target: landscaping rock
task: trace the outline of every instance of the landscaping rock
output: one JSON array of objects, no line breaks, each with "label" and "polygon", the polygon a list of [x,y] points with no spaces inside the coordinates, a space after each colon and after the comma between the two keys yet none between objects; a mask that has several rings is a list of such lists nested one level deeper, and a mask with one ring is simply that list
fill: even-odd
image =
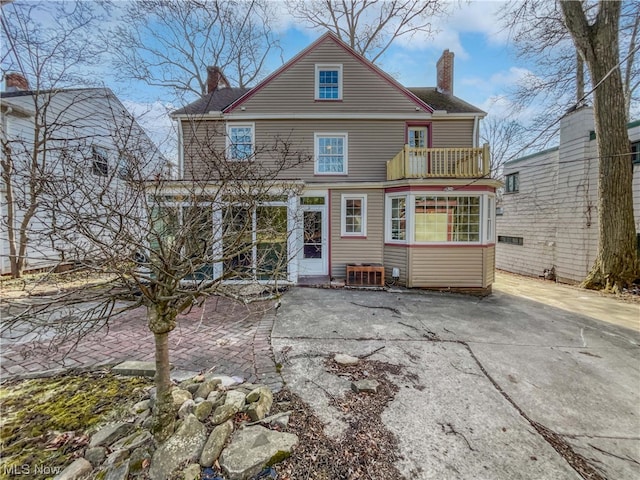
[{"label": "landscaping rock", "polygon": [[177,414],[179,419],[183,419],[188,415],[193,413],[195,409],[196,405],[194,401],[190,399],[184,402],[180,407]]},{"label": "landscaping rock", "polygon": [[211,418],[212,424],[216,425],[220,424],[226,421],[235,415],[239,410],[233,405],[222,405],[215,410]]},{"label": "landscaping rock", "polygon": [[216,390],[216,391],[211,392],[207,397],[206,400],[211,402],[215,404],[219,398],[223,395],[222,392]]},{"label": "landscaping rock", "polygon": [[193,413],[199,421],[203,421],[210,415],[213,408],[213,402],[205,401],[207,400],[202,400],[195,408]]},{"label": "landscaping rock", "polygon": [[121,464],[124,461],[129,458],[129,450],[125,449],[121,449],[119,450],[115,450],[110,453],[107,457],[103,464],[103,467],[109,467]]},{"label": "landscaping rock", "polygon": [[339,364],[342,365],[355,365],[359,362],[359,358],[344,354],[336,354],[334,357],[334,361]]},{"label": "landscaping rock", "polygon": [[229,480],[247,480],[261,472],[264,467],[277,463],[290,455],[293,448],[298,443],[298,438],[295,434],[276,432],[261,426],[250,426],[235,432],[230,444],[223,452],[220,458],[220,465]]},{"label": "landscaping rock", "polygon": [[198,390],[201,386],[201,384],[197,383],[190,383],[192,384],[185,385],[181,385],[181,388],[188,390],[196,399],[195,395]]},{"label": "landscaping rock", "polygon": [[233,430],[233,421],[228,420],[214,428],[209,437],[203,449],[200,459],[200,464],[204,467],[211,467],[218,458],[228,438]]},{"label": "landscaping rock", "polygon": [[154,451],[153,446],[150,444],[138,448],[133,451],[129,459],[129,469],[130,475],[137,475],[143,472],[148,466],[151,460]]},{"label": "landscaping rock", "polygon": [[216,390],[218,385],[222,382],[218,379],[210,379],[212,380],[207,380],[200,384],[194,395],[194,398],[198,398],[198,397],[206,399],[212,391]]},{"label": "landscaping rock", "polygon": [[148,399],[147,400],[143,400],[137,403],[132,407],[131,411],[135,414],[139,414],[151,408],[151,401],[152,400]]},{"label": "landscaping rock", "polygon": [[231,390],[226,393],[225,405],[230,405],[235,407],[239,412],[243,408],[245,404],[246,394],[238,390]]},{"label": "landscaping rock", "polygon": [[106,455],[107,449],[104,447],[93,447],[86,450],[84,454],[84,458],[91,463],[93,467],[96,467],[102,463],[106,459],[107,453]]},{"label": "landscaping rock", "polygon": [[155,376],[155,362],[131,361],[126,361],[112,368],[112,373],[117,375],[132,376],[142,376],[151,377]]},{"label": "landscaping rock", "polygon": [[91,438],[89,445],[90,448],[101,446],[108,445],[114,442],[128,434],[133,429],[133,425],[125,422],[119,422],[104,427],[95,433]]},{"label": "landscaping rock", "polygon": [[129,473],[129,467],[130,461],[127,459],[121,463],[110,467],[106,470],[104,475],[103,480],[127,480]]},{"label": "landscaping rock", "polygon": [[59,474],[54,477],[54,480],[77,480],[82,478],[91,472],[93,468],[90,462],[83,458],[78,458],[66,468]]},{"label": "landscaping rock", "polygon": [[110,448],[113,450],[125,449],[131,451],[140,447],[146,443],[152,441],[152,436],[150,432],[146,430],[139,430],[128,436],[112,444]]},{"label": "landscaping rock", "polygon": [[261,420],[267,416],[271,408],[273,401],[273,397],[271,391],[268,387],[259,387],[251,392],[247,397],[247,399],[251,399],[252,402],[247,409],[246,413],[248,414],[252,421],[256,421]]},{"label": "landscaping rock", "polygon": [[282,412],[265,418],[260,421],[261,424],[267,424],[277,426],[283,429],[287,429],[290,418],[291,410],[286,412]]},{"label": "landscaping rock", "polygon": [[376,393],[379,386],[379,383],[375,380],[367,379],[352,382],[351,386],[352,390],[358,393],[362,392],[369,393]]},{"label": "landscaping rock", "polygon": [[232,377],[221,375],[210,376],[209,380],[219,381],[219,383],[222,387],[226,388],[242,383],[243,379],[239,377]]},{"label": "landscaping rock", "polygon": [[182,406],[182,404],[188,400],[192,400],[192,394],[186,390],[181,389],[176,387],[171,390],[171,393],[173,400],[174,407],[178,409]]},{"label": "landscaping rock", "polygon": [[203,447],[207,439],[207,431],[205,426],[193,415],[188,415],[183,421],[179,429],[163,444],[157,449],[153,455],[149,472],[149,477],[153,480],[165,480],[171,476],[178,467],[188,461],[197,460],[200,456]]},{"label": "landscaping rock", "polygon": [[183,479],[186,480],[200,480],[201,476],[201,469],[200,465],[196,464],[191,464],[185,468],[183,472]]}]

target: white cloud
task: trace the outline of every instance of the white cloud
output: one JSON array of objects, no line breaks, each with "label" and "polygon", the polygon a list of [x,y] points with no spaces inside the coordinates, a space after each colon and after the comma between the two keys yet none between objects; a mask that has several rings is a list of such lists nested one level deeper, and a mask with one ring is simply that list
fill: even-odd
[{"label": "white cloud", "polygon": [[168,160],[177,161],[177,136],[175,126],[175,122],[170,118],[169,113],[177,108],[173,105],[159,101],[149,102],[141,102],[132,100],[120,99],[124,106],[129,111],[151,139]]}]

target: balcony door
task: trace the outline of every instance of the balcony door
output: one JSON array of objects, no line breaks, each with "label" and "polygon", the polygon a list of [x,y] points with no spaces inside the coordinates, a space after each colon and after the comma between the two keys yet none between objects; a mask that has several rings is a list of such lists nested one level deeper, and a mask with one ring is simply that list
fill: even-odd
[{"label": "balcony door", "polygon": [[428,147],[428,130],[427,126],[421,125],[407,125],[407,143],[410,148],[409,153],[409,172],[411,175],[418,176],[428,173],[428,157],[425,149]]}]

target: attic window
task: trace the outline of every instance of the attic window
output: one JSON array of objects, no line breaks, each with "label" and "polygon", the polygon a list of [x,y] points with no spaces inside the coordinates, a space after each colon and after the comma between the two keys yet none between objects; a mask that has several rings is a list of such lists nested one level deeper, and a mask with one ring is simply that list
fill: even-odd
[{"label": "attic window", "polygon": [[315,67],[315,100],[342,100],[342,65],[340,64],[333,65],[321,64],[317,64]]}]

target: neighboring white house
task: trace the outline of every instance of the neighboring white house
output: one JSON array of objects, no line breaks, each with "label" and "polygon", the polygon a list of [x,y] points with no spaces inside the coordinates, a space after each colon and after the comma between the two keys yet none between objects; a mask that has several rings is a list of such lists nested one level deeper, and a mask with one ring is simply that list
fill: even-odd
[{"label": "neighboring white house", "polygon": [[[543,276],[552,270],[557,280],[570,283],[582,281],[588,273],[596,257],[598,241],[598,162],[597,143],[594,131],[594,116],[592,107],[583,107],[566,114],[561,120],[559,146],[506,163],[504,167],[505,183],[502,205],[502,215],[497,215],[497,236],[496,265],[498,269],[531,276]],[[640,232],[640,120],[628,124],[628,133],[632,146],[634,211],[636,232]]]},{"label": "neighboring white house", "polygon": [[[38,174],[50,187],[66,175],[81,175],[85,183],[107,178],[125,182],[135,162],[138,170],[142,163],[156,170],[168,165],[153,143],[110,89],[93,88],[40,91],[30,91],[24,77],[17,74],[7,74],[7,90],[0,93],[0,132],[3,166],[12,165],[13,200],[9,202],[7,194],[7,183],[0,176],[0,274],[10,273],[8,222],[9,203],[13,205],[15,213],[14,226],[18,228],[24,217],[24,213],[31,203],[29,163],[38,161]],[[48,208],[40,208],[29,223],[28,230],[29,241],[25,271],[53,266],[61,261],[66,248],[48,234],[56,223],[55,212]],[[68,195],[64,188],[59,188],[60,195]]]}]

